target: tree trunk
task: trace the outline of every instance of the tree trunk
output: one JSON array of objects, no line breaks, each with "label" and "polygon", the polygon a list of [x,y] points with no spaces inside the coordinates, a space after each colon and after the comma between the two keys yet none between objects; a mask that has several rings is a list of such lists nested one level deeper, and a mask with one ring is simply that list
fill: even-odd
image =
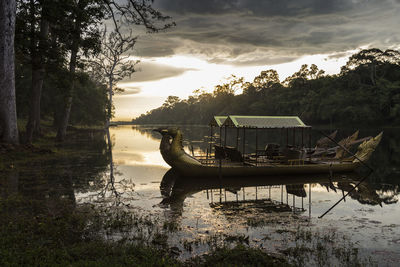
[{"label": "tree trunk", "polygon": [[12,143],[17,144],[19,141],[17,123],[15,88],[14,50],[15,21],[16,13],[16,0],[1,0],[0,3],[0,142]]},{"label": "tree trunk", "polygon": [[57,141],[61,142],[65,140],[67,128],[69,121],[70,114],[73,98],[73,93],[75,86],[75,73],[77,60],[77,56],[79,48],[80,36],[80,21],[78,20],[75,25],[75,34],[74,39],[72,44],[71,55],[70,59],[69,70],[71,81],[71,83],[68,89],[67,94],[65,99],[65,103],[61,120],[58,129],[56,139]]},{"label": "tree trunk", "polygon": [[108,87],[109,100],[107,114],[106,128],[109,128],[110,124],[110,122],[112,114],[112,106],[113,88],[113,79],[112,74],[110,74],[109,81],[109,89]]},{"label": "tree trunk", "polygon": [[36,51],[36,44],[31,48],[32,60],[32,82],[31,86],[30,107],[29,116],[28,121],[26,127],[26,142],[31,143],[34,136],[38,136],[41,134],[40,123],[40,105],[42,88],[45,74],[44,61],[44,55],[46,48],[46,41],[49,31],[49,22],[44,18],[44,13],[45,5],[42,8],[42,15],[40,31],[40,37],[38,47],[38,51]]}]

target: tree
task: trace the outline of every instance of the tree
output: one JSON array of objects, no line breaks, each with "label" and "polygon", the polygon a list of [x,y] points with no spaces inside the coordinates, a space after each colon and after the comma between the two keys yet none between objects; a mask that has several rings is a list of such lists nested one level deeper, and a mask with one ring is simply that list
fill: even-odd
[{"label": "tree", "polygon": [[81,49],[87,54],[92,51],[99,47],[95,45],[99,36],[97,26],[104,17],[104,7],[95,0],[76,0],[71,2],[70,9],[71,13],[70,17],[71,27],[67,35],[70,40],[69,46],[70,48],[69,73],[70,83],[66,91],[64,108],[58,128],[56,139],[59,141],[64,141],[69,120],[73,98],[76,79],[75,75],[78,62],[78,54]]},{"label": "tree", "polygon": [[88,61],[91,69],[92,76],[98,81],[107,85],[108,97],[107,118],[106,127],[109,127],[112,114],[112,105],[113,107],[112,99],[114,92],[123,90],[116,87],[117,83],[126,77],[130,77],[135,71],[135,65],[140,61],[136,60],[131,60],[129,52],[134,46],[136,42],[136,37],[132,36],[132,32],[127,36],[121,36],[116,30],[109,33],[104,29],[102,37],[100,53]]},{"label": "tree", "polygon": [[150,32],[156,32],[174,26],[174,22],[170,23],[156,24],[160,21],[163,22],[171,17],[163,15],[152,7],[153,0],[122,0],[118,1],[110,0],[73,0],[74,4],[72,10],[72,14],[73,30],[71,36],[72,43],[70,52],[71,56],[70,63],[71,85],[67,91],[65,101],[65,105],[62,118],[58,129],[57,136],[57,141],[63,141],[66,135],[66,131],[69,120],[69,116],[71,109],[74,90],[74,75],[77,62],[77,56],[83,42],[82,38],[88,35],[83,30],[89,31],[97,28],[102,19],[110,19],[114,22],[115,30],[121,39],[125,39],[122,33],[122,26],[143,25]]},{"label": "tree", "polygon": [[51,1],[41,0],[41,11],[39,27],[39,34],[36,33],[36,28],[37,20],[35,14],[35,4],[33,0],[30,0],[30,32],[31,30],[30,39],[30,51],[32,74],[30,98],[30,105],[28,121],[26,125],[26,142],[31,143],[34,135],[41,135],[40,124],[40,107],[42,87],[43,85],[45,73],[45,55],[48,42],[47,42],[49,31],[49,23],[48,16],[49,10],[48,6]]},{"label": "tree", "polygon": [[276,70],[270,69],[266,71],[262,71],[256,78],[255,76],[253,83],[254,87],[261,89],[262,88],[268,88],[277,83],[280,83],[279,76]]},{"label": "tree", "polygon": [[166,109],[170,109],[174,108],[175,105],[181,101],[179,97],[177,96],[168,96],[168,97],[163,104],[162,107]]},{"label": "tree", "polygon": [[0,3],[0,142],[17,144],[19,141],[17,122],[15,91],[14,54],[14,42],[15,28],[16,6],[15,0],[2,0]]}]

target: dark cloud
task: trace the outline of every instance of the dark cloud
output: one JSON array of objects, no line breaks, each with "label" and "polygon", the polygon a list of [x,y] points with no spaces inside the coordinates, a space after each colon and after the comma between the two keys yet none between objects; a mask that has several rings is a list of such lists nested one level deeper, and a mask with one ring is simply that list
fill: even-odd
[{"label": "dark cloud", "polygon": [[[179,53],[201,55],[211,62],[219,62],[229,64],[243,64],[256,65],[262,62],[279,62],[286,59],[291,60],[295,57],[308,54],[332,53],[343,52],[364,45],[368,45],[385,49],[399,44],[400,31],[398,30],[400,5],[400,1],[396,0],[282,0],[278,1],[242,0],[206,0],[198,1],[176,0],[159,0],[155,2],[156,7],[166,14],[171,15],[177,23],[176,27],[165,32],[154,35],[147,35],[139,39],[137,50],[138,54],[145,57],[166,56]],[[266,56],[252,57],[260,52],[264,52]]]},{"label": "dark cloud", "polygon": [[117,94],[120,95],[133,95],[137,94],[141,92],[141,88],[139,87],[130,87],[124,86],[124,91],[120,93]]},{"label": "dark cloud", "polygon": [[[129,78],[124,79],[122,82],[142,82],[159,80],[180,75],[187,71],[196,70],[189,68],[179,68],[152,62],[145,61],[141,62],[137,65],[137,71]],[[140,88],[135,87],[131,90],[139,90],[137,93],[140,92]],[[132,94],[134,93],[129,93]]]}]

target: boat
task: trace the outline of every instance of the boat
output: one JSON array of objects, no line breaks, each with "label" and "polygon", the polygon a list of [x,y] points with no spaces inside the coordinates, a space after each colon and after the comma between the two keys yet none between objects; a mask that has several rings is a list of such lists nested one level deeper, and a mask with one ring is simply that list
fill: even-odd
[{"label": "boat", "polygon": [[[192,156],[185,152],[182,144],[183,138],[181,130],[175,127],[153,129],[162,135],[160,146],[160,151],[163,158],[170,166],[183,176],[188,177],[235,177],[281,175],[290,175],[352,172],[363,164],[369,159],[381,140],[383,132],[374,137],[364,141],[359,145],[358,150],[355,155],[345,159],[339,158],[306,158],[307,153],[301,153],[297,154],[293,152],[306,151],[306,149],[298,150],[288,145],[282,150],[291,153],[276,156],[271,158],[267,155],[251,154],[245,155],[243,145],[242,160],[236,161],[230,160],[224,157],[214,157],[218,154],[216,149],[213,157],[202,158]],[[274,126],[269,128],[282,128],[291,129],[295,132],[296,127],[301,128],[309,128],[297,117],[241,116],[228,116],[220,127],[220,129],[236,123],[235,127],[245,129],[253,129],[268,128],[263,126]],[[245,125],[240,123],[245,121],[254,123]],[[220,137],[220,145],[214,147],[224,147]]]}]

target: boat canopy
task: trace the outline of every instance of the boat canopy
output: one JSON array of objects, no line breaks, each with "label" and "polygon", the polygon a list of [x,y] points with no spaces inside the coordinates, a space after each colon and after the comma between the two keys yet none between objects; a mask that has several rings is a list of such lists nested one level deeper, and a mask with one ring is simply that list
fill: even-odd
[{"label": "boat canopy", "polygon": [[229,116],[214,116],[212,120],[210,121],[209,126],[212,126],[221,127],[225,121],[228,117]]},{"label": "boat canopy", "polygon": [[223,122],[222,126],[240,128],[309,128],[311,127],[304,124],[299,117],[295,116],[242,116],[230,115]]}]

